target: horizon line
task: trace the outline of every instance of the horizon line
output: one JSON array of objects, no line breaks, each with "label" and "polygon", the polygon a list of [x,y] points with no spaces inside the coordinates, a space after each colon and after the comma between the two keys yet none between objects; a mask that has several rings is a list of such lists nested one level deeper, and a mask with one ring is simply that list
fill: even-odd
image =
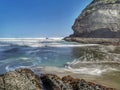
[{"label": "horizon line", "polygon": [[0,38],[1,39],[47,39],[45,38],[50,39],[48,38],[52,39],[56,39],[54,38],[58,39],[57,38],[59,39],[60,38],[65,38],[63,37],[37,37],[39,38],[33,37],[35,38]]}]

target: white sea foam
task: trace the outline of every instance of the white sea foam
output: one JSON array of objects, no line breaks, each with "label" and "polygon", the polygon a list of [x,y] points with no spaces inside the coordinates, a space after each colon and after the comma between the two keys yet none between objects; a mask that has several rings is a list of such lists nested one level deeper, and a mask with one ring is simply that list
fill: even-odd
[{"label": "white sea foam", "polygon": [[57,38],[53,37],[49,37],[51,38],[0,38],[0,41],[7,42],[5,43],[11,44],[9,43],[14,44],[26,46],[35,47],[79,47],[90,46],[94,46],[97,44],[85,44],[71,43],[64,43],[64,41],[63,39],[62,41],[63,37],[55,37]]},{"label": "white sea foam", "polygon": [[[118,68],[112,68],[114,67],[110,66],[110,62],[111,64],[114,63],[119,63],[115,61],[81,61],[78,59],[76,59],[71,62],[67,62],[67,65],[65,66],[65,70],[73,73],[83,74],[94,75],[101,75],[103,73],[111,71],[119,71]],[[104,66],[102,66],[102,63],[104,63]],[[106,63],[106,67],[105,65]]]},{"label": "white sea foam", "polygon": [[[13,67],[9,65],[6,66],[5,69],[7,72],[17,70],[15,69],[24,68],[28,68],[32,69],[32,67],[34,67],[38,65],[37,61],[36,63],[35,61],[32,65],[28,66],[13,66]],[[26,60],[28,58],[23,58]]]},{"label": "white sea foam", "polygon": [[98,68],[89,68],[85,67],[77,68],[73,68],[69,66],[65,67],[66,68],[61,68],[50,66],[46,66],[42,67],[38,65],[39,66],[34,65],[30,66],[25,66],[11,67],[9,65],[5,67],[5,68],[7,72],[12,71],[16,70],[14,69],[25,68],[31,68],[33,70],[41,70],[47,72],[51,72],[52,70],[53,74],[55,72],[59,73],[63,73],[67,72],[71,73],[75,74],[73,73],[78,74],[93,75],[97,75],[98,76],[106,72],[113,71],[120,71],[118,69],[110,67],[102,69],[97,67]]},{"label": "white sea foam", "polygon": [[6,42],[8,44],[13,43],[11,44],[24,45],[34,47],[41,47],[45,45],[41,44],[43,42],[48,42],[55,41],[59,41],[63,39],[60,37],[57,38],[0,38],[1,43],[2,42]]},{"label": "white sea foam", "polygon": [[97,44],[84,44],[72,45],[68,45],[62,44],[64,45],[50,45],[50,47],[80,47],[91,46],[95,46]]},{"label": "white sea foam", "polygon": [[80,61],[76,59],[71,62],[67,62],[68,65],[72,65],[76,64],[80,62]]},{"label": "white sea foam", "polygon": [[17,58],[20,59],[25,60],[29,60],[31,58],[24,57],[20,57],[22,58]]},{"label": "white sea foam", "polygon": [[116,64],[114,63],[120,64],[120,63],[119,59],[117,62],[116,60],[110,61],[108,60],[104,61],[100,60],[102,61],[81,61],[80,59],[76,59],[71,62],[66,62],[67,65],[73,65],[74,66],[78,64]]},{"label": "white sea foam", "polygon": [[109,68],[100,69],[102,68],[89,68],[85,67],[77,68],[73,68],[69,66],[68,66],[64,69],[67,71],[74,73],[82,74],[95,75],[100,75],[105,72],[114,71],[119,71],[117,69],[108,67]]},{"label": "white sea foam", "polygon": [[105,69],[97,68],[91,68],[83,67],[76,69],[78,68],[73,68],[69,67],[61,68],[49,66],[42,67],[38,66],[39,67],[33,66],[35,67],[30,67],[34,70],[42,70],[44,73],[44,71],[50,73],[50,72],[53,73],[63,73],[67,72],[65,73],[69,72],[67,73],[80,74],[89,75],[93,75],[98,76],[104,73],[111,71],[120,71],[114,68],[103,68]]},{"label": "white sea foam", "polygon": [[61,44],[57,43],[59,44],[31,44],[33,45],[25,44],[31,47],[83,47],[92,46],[96,46],[96,44],[81,44],[75,45],[73,44],[69,45],[65,44]]},{"label": "white sea foam", "polygon": [[25,41],[32,42],[30,41],[35,41],[39,40],[37,41],[42,40],[40,41],[44,40],[42,41],[46,40],[48,41],[51,40],[49,41],[53,40],[51,41],[56,40],[54,41],[58,40],[62,40],[64,38],[62,37],[48,37],[50,38],[46,37],[43,37],[39,38],[0,38],[0,41]]},{"label": "white sea foam", "polygon": [[5,69],[7,72],[17,70],[15,69],[24,68],[30,68],[32,66],[24,66],[14,67],[10,67],[9,65],[5,67]]}]

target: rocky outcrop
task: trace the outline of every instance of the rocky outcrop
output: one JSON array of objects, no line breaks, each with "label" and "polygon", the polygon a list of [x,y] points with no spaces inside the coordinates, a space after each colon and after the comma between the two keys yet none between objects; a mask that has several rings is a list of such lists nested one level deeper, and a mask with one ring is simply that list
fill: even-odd
[{"label": "rocky outcrop", "polygon": [[51,74],[44,74],[46,75],[42,75],[41,78],[42,81],[44,86],[45,86],[46,90],[74,90],[70,84],[68,83],[63,82],[62,79],[55,75]]},{"label": "rocky outcrop", "polygon": [[86,44],[96,44],[109,45],[113,45],[117,46],[120,45],[120,38],[85,38],[81,37],[83,38],[79,37],[69,36],[71,37],[65,37],[64,40],[68,41],[72,41]]},{"label": "rocky outcrop", "polygon": [[93,0],[82,12],[75,21],[74,25],[72,27],[73,31],[74,29],[74,34],[70,36],[75,37],[82,37],[89,38],[87,37],[96,38],[120,38],[120,0]]},{"label": "rocky outcrop", "polygon": [[14,71],[13,71],[0,76],[0,90],[42,90],[42,87],[40,83],[40,78],[31,71],[32,70],[26,69],[19,69]]},{"label": "rocky outcrop", "polygon": [[55,75],[51,74],[43,74],[39,77],[33,73],[34,72],[29,69],[20,69],[10,72],[7,73],[3,75],[0,75],[0,90],[117,90],[113,88],[108,88],[104,86],[100,85],[90,82],[86,82],[85,80],[81,79],[75,79],[70,76],[66,76],[62,78],[59,77]]},{"label": "rocky outcrop", "polygon": [[72,86],[73,90],[115,90],[112,88],[108,88],[104,86],[96,84],[92,82],[87,82],[83,79],[75,79],[70,76],[66,76],[62,78],[63,81],[70,84]]},{"label": "rocky outcrop", "polygon": [[45,86],[46,90],[117,90],[113,88],[108,88],[104,86],[96,84],[91,82],[87,82],[83,79],[77,79],[73,78],[70,76],[69,75],[62,78],[62,79],[55,75],[49,74],[44,74],[46,75],[42,75],[41,78],[42,81],[44,86]]}]

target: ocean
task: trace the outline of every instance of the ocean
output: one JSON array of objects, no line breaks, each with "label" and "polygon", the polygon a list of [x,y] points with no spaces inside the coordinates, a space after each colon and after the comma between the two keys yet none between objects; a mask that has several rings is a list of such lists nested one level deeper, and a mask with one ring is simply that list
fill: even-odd
[{"label": "ocean", "polygon": [[0,39],[0,74],[3,74],[9,71],[12,71],[18,68],[30,68],[34,70],[36,70],[39,68],[43,68],[47,71],[51,72],[54,71],[64,73],[64,72],[68,72],[74,74],[81,75],[92,76],[92,80],[94,80],[94,78],[98,80],[98,78],[103,81],[99,81],[101,82],[111,82],[107,85],[113,85],[113,87],[115,87],[119,88],[120,78],[119,79],[120,73],[120,54],[116,54],[109,52],[111,50],[110,47],[102,46],[104,45],[92,44],[82,44],[75,42],[68,42],[61,39],[63,38],[2,38],[4,39]]},{"label": "ocean", "polygon": [[60,39],[62,38],[54,38],[48,39],[44,38],[32,39],[28,38],[30,39],[0,39],[0,68],[1,68],[0,72],[1,74],[6,72],[7,71],[21,67],[25,67],[40,66],[51,66],[60,67],[64,67],[67,62],[71,62],[76,59],[78,58],[74,55],[72,54],[74,53],[73,50],[75,47],[80,47],[85,46],[74,42],[67,42],[63,40]]}]

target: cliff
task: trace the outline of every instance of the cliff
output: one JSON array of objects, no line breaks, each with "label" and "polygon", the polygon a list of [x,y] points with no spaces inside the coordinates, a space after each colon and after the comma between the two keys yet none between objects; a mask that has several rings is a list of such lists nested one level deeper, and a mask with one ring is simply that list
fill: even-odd
[{"label": "cliff", "polygon": [[73,24],[72,28],[74,32],[75,33],[70,36],[74,37],[78,37],[91,38],[120,38],[120,0],[93,0],[82,12],[77,18],[75,21],[74,26]]}]

